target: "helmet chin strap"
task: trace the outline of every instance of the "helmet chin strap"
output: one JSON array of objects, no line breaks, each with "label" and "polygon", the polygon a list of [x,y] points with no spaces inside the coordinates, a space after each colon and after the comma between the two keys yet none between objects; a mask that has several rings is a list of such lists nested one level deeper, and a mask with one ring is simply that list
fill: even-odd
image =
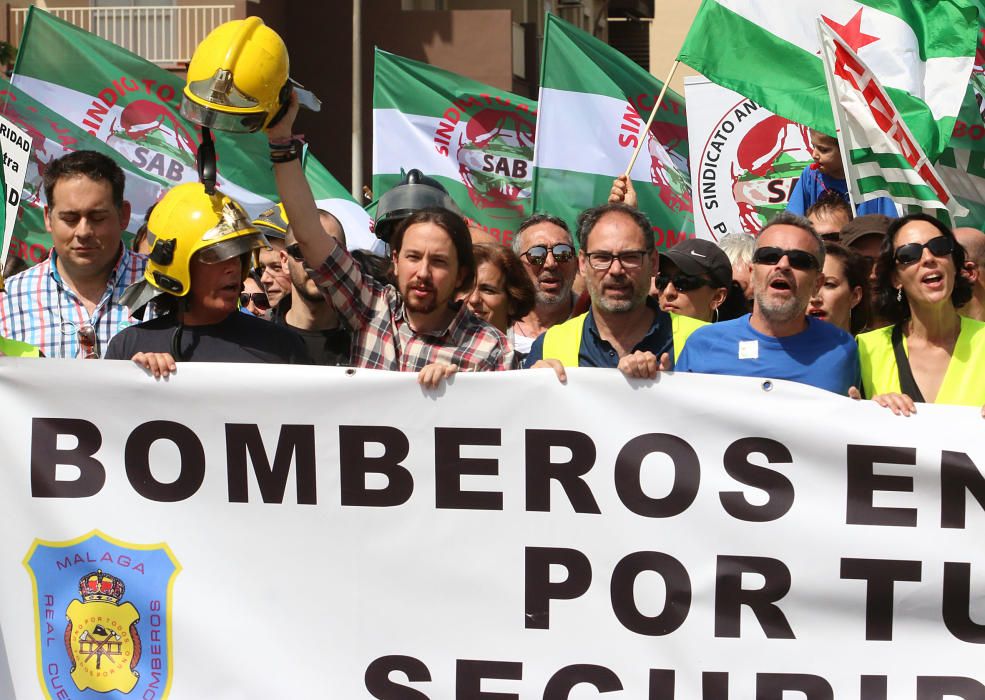
[{"label": "helmet chin strap", "polygon": [[214,142],[209,127],[201,127],[202,139],[197,152],[197,166],[199,178],[205,188],[206,193],[209,195],[215,194],[217,176],[216,157]]}]

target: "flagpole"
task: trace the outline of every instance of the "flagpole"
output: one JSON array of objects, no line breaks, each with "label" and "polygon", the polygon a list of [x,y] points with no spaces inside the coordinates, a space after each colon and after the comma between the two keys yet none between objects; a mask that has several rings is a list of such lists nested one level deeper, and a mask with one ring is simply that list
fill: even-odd
[{"label": "flagpole", "polygon": [[669,84],[673,77],[680,63],[680,59],[676,59],[673,63],[669,73],[664,83],[646,124],[640,139],[625,172],[628,179],[640,152],[647,140],[646,136],[661,105]]},{"label": "flagpole", "polygon": [[842,127],[840,110],[842,106],[838,103],[833,82],[833,70],[827,50],[824,33],[825,29],[822,21],[819,16],[816,21],[822,60],[825,70],[825,75],[833,117],[836,129],[835,137],[838,145],[846,181],[848,198],[853,218],[858,215],[857,207],[853,193],[857,188],[857,182],[853,177],[850,168],[849,156],[843,145]]}]

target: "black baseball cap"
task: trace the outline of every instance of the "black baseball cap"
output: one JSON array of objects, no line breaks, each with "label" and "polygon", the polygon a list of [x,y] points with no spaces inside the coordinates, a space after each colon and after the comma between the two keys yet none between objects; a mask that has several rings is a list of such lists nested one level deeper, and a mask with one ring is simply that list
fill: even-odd
[{"label": "black baseball cap", "polygon": [[684,274],[695,276],[707,275],[716,286],[728,288],[732,282],[732,266],[726,254],[713,242],[708,240],[696,239],[684,239],[671,248],[660,253],[661,257],[670,261]]}]

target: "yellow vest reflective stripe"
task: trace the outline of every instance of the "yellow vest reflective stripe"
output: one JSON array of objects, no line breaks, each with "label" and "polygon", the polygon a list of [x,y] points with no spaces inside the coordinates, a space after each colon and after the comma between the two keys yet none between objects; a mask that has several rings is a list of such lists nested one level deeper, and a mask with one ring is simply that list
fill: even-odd
[{"label": "yellow vest reflective stripe", "polygon": [[[981,407],[985,404],[985,323],[962,317],[959,335],[938,394],[934,403],[962,405]],[[892,326],[861,334],[857,337],[862,383],[867,397],[885,393],[901,393],[899,375],[891,340]],[[903,342],[904,350],[908,351],[905,336]]]},{"label": "yellow vest reflective stripe", "polygon": [[[545,334],[543,344],[543,359],[558,359],[566,367],[577,367],[579,363],[579,354],[586,320],[589,315],[586,313],[550,328]],[[676,362],[688,338],[693,331],[708,323],[689,317],[671,313],[674,361]]]},{"label": "yellow vest reflective stripe", "polygon": [[40,357],[40,350],[36,347],[20,341],[0,337],[0,352],[7,356],[16,357]]}]

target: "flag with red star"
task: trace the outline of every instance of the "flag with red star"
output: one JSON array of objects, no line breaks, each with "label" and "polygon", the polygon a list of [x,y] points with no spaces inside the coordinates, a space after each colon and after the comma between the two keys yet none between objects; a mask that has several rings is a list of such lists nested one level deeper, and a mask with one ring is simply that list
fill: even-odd
[{"label": "flag with red star", "polygon": [[835,128],[824,75],[816,24],[819,19],[868,65],[897,106],[913,136],[932,160],[938,157],[950,139],[975,60],[979,32],[978,9],[965,0],[813,0],[779,3],[774,0],[703,0],[678,58],[706,77],[753,100],[781,116],[834,136]]},{"label": "flag with red star", "polygon": [[829,92],[839,138],[848,190],[855,205],[888,196],[908,212],[921,211],[933,215],[945,215],[950,221],[953,217],[969,213],[955,199],[905,124],[899,111],[875,75],[848,43],[826,22],[819,20],[818,25]]}]

